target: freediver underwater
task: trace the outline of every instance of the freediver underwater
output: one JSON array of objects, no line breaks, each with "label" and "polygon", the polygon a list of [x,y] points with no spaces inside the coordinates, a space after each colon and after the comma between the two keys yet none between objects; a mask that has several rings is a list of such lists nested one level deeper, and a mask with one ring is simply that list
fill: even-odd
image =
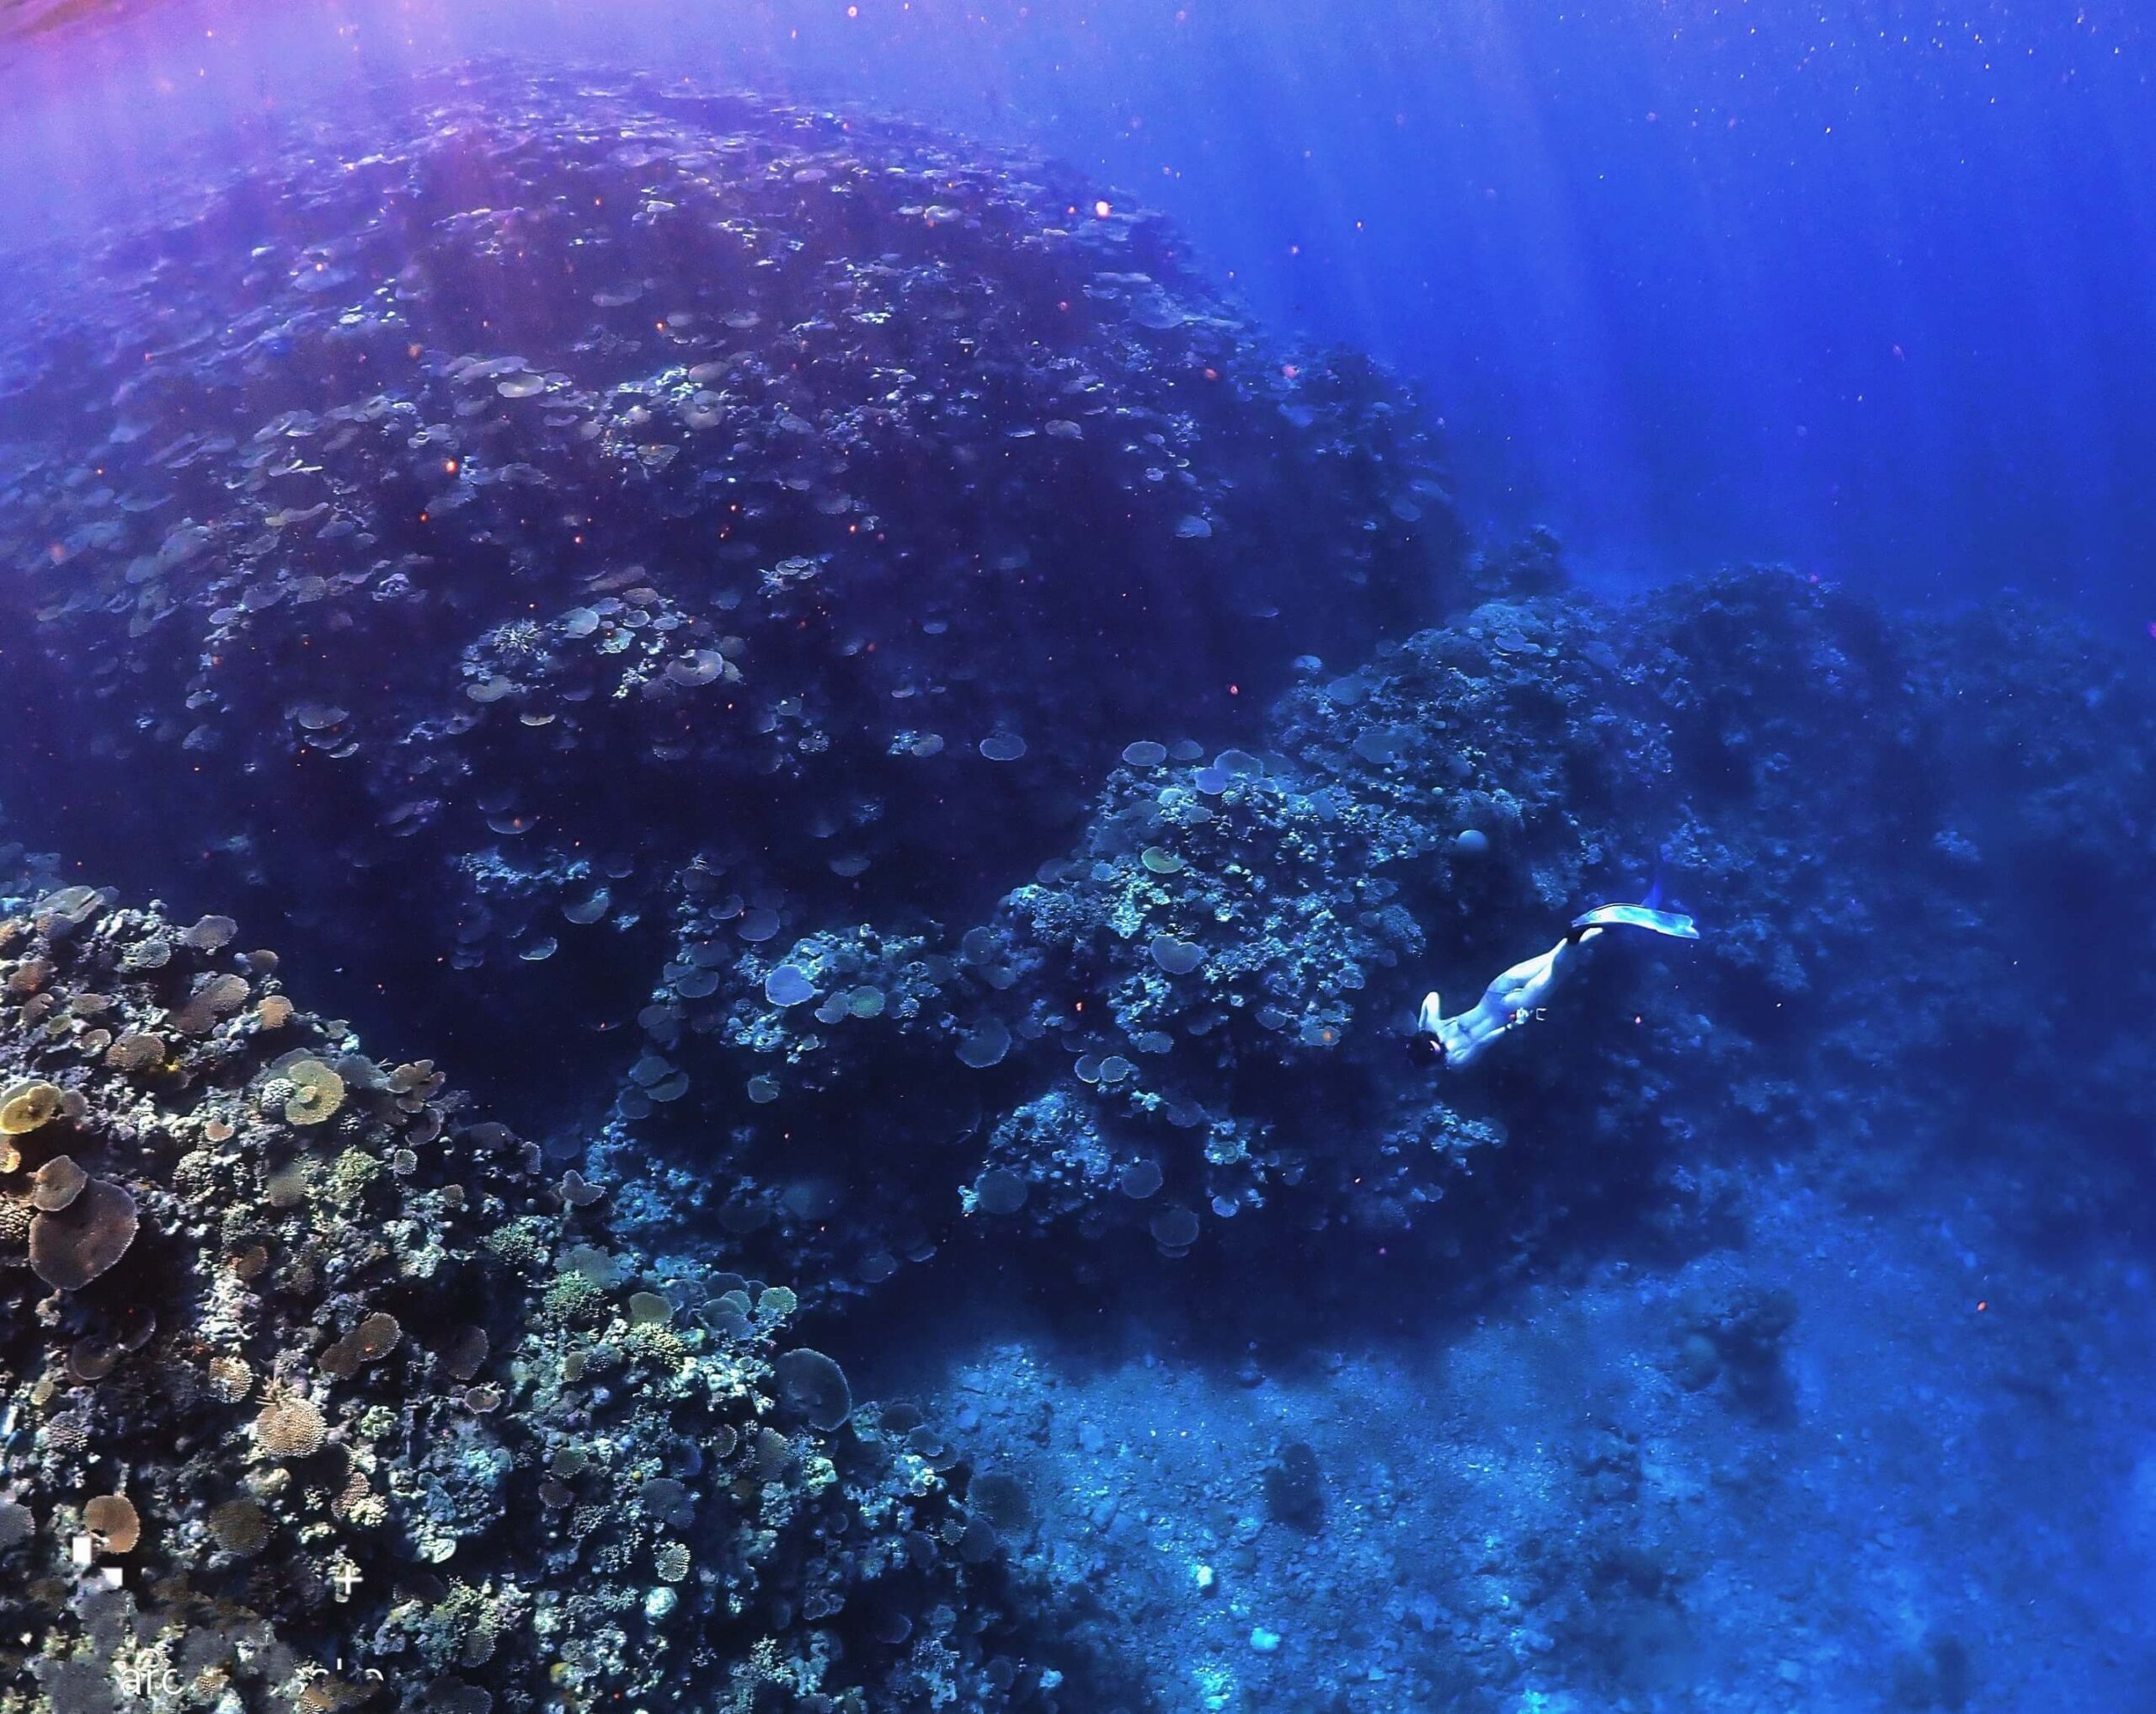
[{"label": "freediver underwater", "polygon": [[1412,1045],[1417,1055],[1446,1070],[1462,1071],[1501,1037],[1540,1017],[1542,1007],[1561,977],[1573,964],[1575,949],[1612,926],[1633,926],[1677,939],[1698,940],[1700,933],[1692,917],[1643,905],[1611,905],[1593,908],[1573,920],[1564,937],[1548,951],[1507,969],[1491,981],[1476,1007],[1450,1017],[1443,1017],[1441,995],[1434,990],[1425,996],[1418,1012]]}]

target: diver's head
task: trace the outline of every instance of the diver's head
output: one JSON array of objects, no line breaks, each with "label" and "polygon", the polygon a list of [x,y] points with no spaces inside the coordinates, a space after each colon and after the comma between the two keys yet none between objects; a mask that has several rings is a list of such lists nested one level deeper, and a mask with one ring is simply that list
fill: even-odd
[{"label": "diver's head", "polygon": [[1442,1070],[1448,1065],[1449,1050],[1445,1041],[1441,997],[1436,991],[1427,994],[1419,1008],[1413,1033],[1410,1039],[1411,1052],[1417,1060],[1433,1070]]}]

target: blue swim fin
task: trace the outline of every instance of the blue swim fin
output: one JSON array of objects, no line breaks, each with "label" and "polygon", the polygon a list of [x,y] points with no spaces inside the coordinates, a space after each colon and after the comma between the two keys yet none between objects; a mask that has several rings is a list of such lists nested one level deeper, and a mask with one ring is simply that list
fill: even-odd
[{"label": "blue swim fin", "polygon": [[1632,926],[1673,937],[1694,941],[1700,937],[1692,916],[1636,905],[1608,905],[1588,910],[1573,921],[1572,927],[1576,934],[1583,930],[1615,926]]}]

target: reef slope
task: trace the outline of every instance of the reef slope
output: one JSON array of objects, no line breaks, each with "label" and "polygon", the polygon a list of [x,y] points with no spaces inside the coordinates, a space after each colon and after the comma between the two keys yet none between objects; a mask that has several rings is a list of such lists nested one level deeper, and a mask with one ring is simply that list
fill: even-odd
[{"label": "reef slope", "polygon": [[[11,721],[0,786],[28,835],[168,895],[174,877],[132,874],[146,823],[197,864],[204,901],[298,923],[323,982],[358,1009],[393,989],[430,1044],[467,1044],[474,1075],[579,1012],[632,1013],[682,889],[709,881],[749,924],[845,905],[979,909],[1075,814],[1132,720],[1255,718],[1302,648],[1353,650],[1431,617],[1461,570],[1461,534],[1413,402],[1358,357],[1283,350],[1262,337],[1196,273],[1162,220],[1068,169],[888,124],[633,79],[536,78],[496,68],[403,92],[394,120],[299,129],[198,184],[147,194],[142,224],[92,257],[18,259],[3,275],[27,309],[0,364],[0,714]],[[497,1092],[522,1099],[552,1053]]]}]

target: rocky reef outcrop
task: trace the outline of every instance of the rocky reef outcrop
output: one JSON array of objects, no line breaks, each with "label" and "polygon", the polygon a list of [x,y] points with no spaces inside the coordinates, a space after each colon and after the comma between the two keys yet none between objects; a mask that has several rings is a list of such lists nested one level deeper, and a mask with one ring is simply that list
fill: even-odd
[{"label": "rocky reef outcrop", "polygon": [[[2148,687],[2057,621],[1994,615],[1934,627],[1895,622],[1863,599],[1780,571],[1730,573],[1615,606],[1556,595],[1494,601],[1339,672],[1311,660],[1251,749],[1206,750],[1166,727],[1129,744],[1076,843],[969,928],[847,921],[745,950],[692,905],[603,1151],[653,1160],[718,1149],[730,1172],[687,1178],[747,1253],[812,1257],[817,1275],[869,1289],[974,1225],[1102,1241],[1043,1252],[1113,1274],[1138,1253],[1216,1246],[1258,1258],[1290,1234],[1334,1230],[1381,1236],[1437,1218],[1434,1242],[1517,1231],[1646,1173],[1692,1136],[1775,1150],[1830,1135],[1854,1146],[2003,1117],[2001,1084],[2079,1102],[2096,1093],[2054,1063],[2063,1043],[2117,1044],[2109,1097],[2130,1106],[2132,1001],[2073,1021],[2067,997],[2096,980],[2096,942],[2072,928],[2078,900],[2125,895],[2146,866],[2156,799],[2135,745],[2100,742],[2046,690],[2070,654],[2089,701],[2142,734],[2156,734]],[[1697,947],[1610,937],[1560,1006],[1468,1075],[1432,1076],[1401,1051],[1418,1000],[1435,987],[1460,1010],[1497,970],[1547,946],[1577,910],[1659,887],[1702,922]],[[2107,922],[2116,992],[2140,992],[2156,959],[2116,958],[2121,934],[2147,952],[2148,930]],[[2032,729],[2015,711],[2024,698],[2056,711]]]},{"label": "rocky reef outcrop", "polygon": [[625,1023],[663,957],[672,907],[686,893],[755,943],[854,908],[981,908],[1081,806],[1131,721],[1255,718],[1300,648],[1355,651],[1430,617],[1461,571],[1461,534],[1413,403],[1362,360],[1277,349],[1203,282],[1161,220],[1077,174],[1031,158],[970,150],[918,129],[632,80],[539,78],[494,70],[421,89],[389,124],[320,125],[178,191],[104,254],[10,268],[24,308],[0,373],[0,617],[12,639],[0,691],[14,730],[0,788],[29,832],[123,877],[146,818],[202,866],[205,899],[293,921],[357,1000],[393,988],[430,1044],[468,1042],[479,1070],[577,1016]]},{"label": "rocky reef outcrop", "polygon": [[77,1714],[132,1706],[267,1709],[888,1709],[1053,1707],[1064,1669],[1015,1619],[1001,1533],[1011,1499],[914,1412],[856,1402],[840,1365],[795,1334],[792,1289],[641,1252],[611,1229],[610,1186],[544,1167],[538,1150],[451,1092],[434,1063],[371,1060],[344,1023],[307,1010],[227,917],[184,924],[76,884],[5,901],[0,937],[0,1710]]}]

